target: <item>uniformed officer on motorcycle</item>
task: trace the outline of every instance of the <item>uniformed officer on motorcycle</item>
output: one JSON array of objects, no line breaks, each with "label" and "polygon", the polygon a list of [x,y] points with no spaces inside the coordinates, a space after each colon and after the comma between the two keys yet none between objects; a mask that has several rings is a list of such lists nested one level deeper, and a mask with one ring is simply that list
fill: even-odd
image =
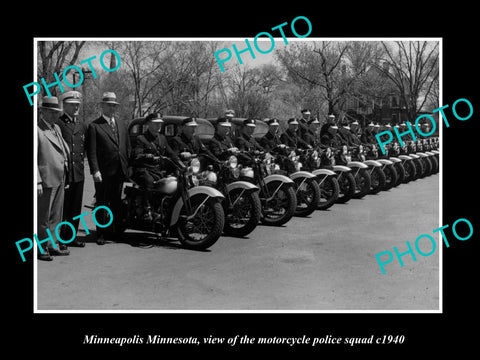
[{"label": "uniformed officer on motorcycle", "polygon": [[311,149],[312,147],[299,136],[297,132],[299,125],[298,121],[294,118],[292,118],[287,121],[288,125],[287,129],[280,137],[281,142],[287,146],[292,148],[296,148]]},{"label": "uniformed officer on motorcycle", "polygon": [[312,118],[314,119],[310,119],[307,123],[308,127],[308,129],[304,134],[302,137],[302,141],[303,140],[313,148],[315,148],[320,145],[319,131],[320,123],[317,118]]},{"label": "uniformed officer on motorcycle", "polygon": [[158,113],[152,113],[145,118],[144,124],[147,125],[147,129],[144,133],[137,136],[130,162],[131,162],[133,173],[131,178],[145,190],[144,203],[144,220],[152,220],[160,215],[152,212],[150,205],[151,193],[155,188],[155,183],[165,177],[165,172],[162,168],[162,156],[169,157],[178,162],[178,158],[168,144],[165,136],[159,133],[163,122]]},{"label": "uniformed officer on motorcycle", "polygon": [[250,118],[244,120],[241,126],[240,133],[235,140],[234,143],[240,151],[253,151],[255,150],[264,152],[264,148],[258,143],[252,135],[256,126],[255,120]]},{"label": "uniformed officer on motorcycle", "polygon": [[215,133],[213,137],[210,141],[208,145],[209,149],[213,155],[219,158],[229,150],[235,147],[232,139],[230,138],[231,124],[228,117],[219,117],[216,123],[216,128]]},{"label": "uniformed officer on motorcycle", "polygon": [[266,150],[264,151],[270,152],[281,144],[282,144],[279,133],[279,125],[278,119],[272,117],[272,119],[265,120],[269,127],[269,131],[261,138],[259,142],[261,146]]},{"label": "uniformed officer on motorcycle", "polygon": [[182,159],[189,158],[191,154],[200,154],[205,153],[215,159],[216,158],[207,148],[195,134],[196,128],[198,125],[194,118],[190,117],[182,121],[177,135],[169,139],[169,144],[173,151]]}]

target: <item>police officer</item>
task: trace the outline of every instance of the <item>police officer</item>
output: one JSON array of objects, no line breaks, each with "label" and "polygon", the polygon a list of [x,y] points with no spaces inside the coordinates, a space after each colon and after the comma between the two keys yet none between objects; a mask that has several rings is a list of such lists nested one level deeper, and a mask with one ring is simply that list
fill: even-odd
[{"label": "police officer", "polygon": [[326,146],[337,147],[341,145],[341,142],[339,138],[337,133],[338,127],[334,124],[330,123],[326,129],[325,133],[322,135],[320,140],[322,145]]},{"label": "police officer", "polygon": [[148,128],[143,134],[136,136],[136,143],[132,152],[131,163],[133,170],[132,179],[137,183],[145,190],[144,215],[144,220],[151,220],[160,216],[152,211],[150,205],[151,192],[155,187],[155,182],[166,176],[162,170],[163,166],[162,156],[169,157],[178,162],[178,158],[168,144],[165,136],[159,133],[163,122],[158,113],[152,113],[147,116],[144,123]]},{"label": "police officer", "polygon": [[299,125],[299,129],[298,132],[299,136],[303,138],[303,137],[305,134],[305,133],[309,132],[309,128],[308,123],[311,117],[311,113],[309,109],[305,109],[301,110],[302,117],[298,120]]},{"label": "police officer", "polygon": [[[81,94],[77,91],[69,91],[64,94],[63,99],[63,113],[56,122],[60,129],[63,138],[68,145],[70,150],[70,169],[66,183],[63,210],[63,221],[68,221],[74,226],[75,234],[78,234],[79,220],[81,219],[71,220],[75,217],[81,214],[84,182],[85,137],[87,130],[87,125],[78,119],[80,104],[81,106]],[[73,235],[71,227],[67,226],[63,226],[61,230],[61,239],[71,239]],[[80,241],[75,235],[75,239],[68,246],[84,247],[86,242]]]},{"label": "police officer", "polygon": [[237,148],[242,151],[253,151],[255,150],[260,151],[264,151],[264,149],[255,139],[252,135],[256,126],[256,120],[249,118],[244,120],[241,126],[240,133],[238,137],[236,138],[234,142]]},{"label": "police officer", "polygon": [[228,117],[221,117],[217,119],[215,133],[213,137],[209,142],[208,147],[211,153],[218,158],[222,160],[221,157],[222,155],[226,156],[228,150],[234,148],[235,146],[231,138],[230,139],[231,123]]},{"label": "police officer", "polygon": [[297,148],[301,148],[305,149],[312,147],[302,139],[301,139],[297,133],[299,125],[298,121],[294,118],[287,120],[288,126],[287,130],[279,137],[282,143],[289,147]]},{"label": "police officer", "polygon": [[269,131],[261,138],[259,142],[261,146],[266,150],[264,151],[270,152],[281,144],[282,144],[279,134],[279,125],[278,119],[272,117],[272,119],[265,120],[269,127]]},{"label": "police officer", "polygon": [[351,123],[350,124],[350,134],[351,132],[350,138],[353,146],[354,145],[361,145],[362,143],[362,142],[359,137],[358,128],[359,130],[359,124],[357,120],[355,120]]},{"label": "police officer", "polygon": [[317,118],[312,118],[314,119],[311,119],[307,122],[308,126],[308,131],[306,131],[302,138],[309,145],[314,148],[320,145],[320,140],[318,134],[320,123]]},{"label": "police officer", "polygon": [[361,134],[361,139],[362,143],[368,144],[372,144],[376,141],[375,139],[375,135],[374,128],[375,126],[373,122],[370,122],[368,125],[367,129],[364,130],[362,136]]},{"label": "police officer", "polygon": [[341,123],[341,127],[338,129],[338,133],[339,137],[340,138],[343,145],[347,145],[349,146],[354,145],[354,143],[352,137],[351,130],[349,126],[348,119],[344,118]]},{"label": "police officer", "polygon": [[182,121],[179,130],[178,135],[170,138],[168,143],[175,154],[178,156],[193,154],[200,154],[204,153],[214,158],[215,160],[215,157],[206,147],[201,141],[200,138],[195,135],[196,128],[198,125],[194,118],[188,117]]}]

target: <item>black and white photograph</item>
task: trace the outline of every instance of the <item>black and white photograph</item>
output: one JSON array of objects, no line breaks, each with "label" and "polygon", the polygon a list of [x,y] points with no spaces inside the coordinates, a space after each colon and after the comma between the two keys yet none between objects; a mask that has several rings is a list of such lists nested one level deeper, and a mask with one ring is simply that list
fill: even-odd
[{"label": "black and white photograph", "polygon": [[[47,95],[37,93],[39,131],[49,125],[45,112],[53,115],[69,154],[65,159],[64,183],[54,183],[46,154],[63,155],[55,139],[38,137],[38,166],[37,233],[40,240],[48,237],[45,226],[55,240],[42,243],[43,252],[37,251],[37,310],[172,311],[393,311],[400,310],[437,311],[441,310],[439,254],[431,231],[440,227],[440,171],[441,125],[439,121],[441,39],[369,40],[290,39],[286,45],[281,37],[261,41],[157,40],[130,39],[111,41],[37,39],[37,82]],[[221,62],[229,52],[234,54],[231,60]],[[63,74],[57,85],[53,74]],[[422,234],[432,234],[429,238],[415,240]]]},{"label": "black and white photograph", "polygon": [[7,113],[4,120],[5,238],[9,266],[5,274],[8,317],[6,344],[13,349],[35,348],[39,357],[153,355],[259,354],[303,356],[375,354],[434,355],[461,348],[462,353],[475,346],[475,333],[466,327],[475,310],[475,262],[478,231],[476,156],[477,106],[474,24],[469,7],[454,7],[440,17],[403,2],[388,7],[333,5],[295,6],[264,14],[244,4],[245,14],[224,4],[217,13],[208,6],[152,11],[139,4],[129,4],[124,14],[112,16],[106,8],[92,14],[84,4],[71,13],[67,6],[47,22],[44,11],[22,22],[23,33],[4,30],[9,63],[3,67],[15,103],[4,90]]}]

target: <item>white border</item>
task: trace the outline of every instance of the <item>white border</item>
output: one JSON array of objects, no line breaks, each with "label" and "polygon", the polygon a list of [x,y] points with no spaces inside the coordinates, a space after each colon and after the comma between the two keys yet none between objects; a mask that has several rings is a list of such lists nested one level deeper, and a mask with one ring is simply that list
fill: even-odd
[{"label": "white border", "polygon": [[[327,313],[344,314],[359,314],[363,313],[374,314],[378,313],[391,314],[417,313],[428,314],[436,314],[443,313],[443,252],[442,239],[439,237],[439,309],[435,310],[39,310],[37,299],[37,246],[33,246],[34,276],[34,313],[58,313],[79,314],[90,313],[95,314],[102,313],[140,313],[207,314],[211,313],[220,314],[319,314]],[[78,41],[82,40],[91,41],[225,41],[242,41],[246,39],[253,40],[253,37],[239,37],[231,38],[213,37],[207,38],[173,37],[152,38],[122,37],[39,37],[33,39],[34,53],[33,61],[34,71],[34,79],[37,79],[37,42],[58,40],[69,41]],[[443,37],[363,37],[317,38],[313,37],[297,38],[286,37],[288,42],[305,41],[439,41],[439,103],[439,107],[443,106]],[[36,234],[37,224],[37,140],[37,127],[33,126],[34,150],[34,228]],[[439,227],[442,226],[443,210],[442,206],[443,200],[443,181],[442,177],[443,171],[443,126],[440,126],[440,164],[439,174],[440,178],[439,211]],[[37,123],[37,95],[34,99],[34,125]],[[283,41],[282,37],[274,37],[275,41]],[[268,37],[259,39],[259,41],[269,41]],[[440,125],[440,113],[438,122]]]}]

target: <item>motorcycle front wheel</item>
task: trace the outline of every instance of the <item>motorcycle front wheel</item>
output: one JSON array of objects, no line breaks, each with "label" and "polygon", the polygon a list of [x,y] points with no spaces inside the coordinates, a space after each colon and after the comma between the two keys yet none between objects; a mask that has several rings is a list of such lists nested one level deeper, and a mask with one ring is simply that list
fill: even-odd
[{"label": "motorcycle front wheel", "polygon": [[412,160],[406,160],[404,164],[405,174],[405,178],[404,183],[408,183],[408,182],[416,180],[417,176],[416,167]]},{"label": "motorcycle front wheel", "polygon": [[385,174],[381,168],[381,167],[377,166],[376,165],[371,173],[371,185],[370,194],[376,194],[380,192],[385,186],[386,179]]},{"label": "motorcycle front wheel", "polygon": [[317,210],[325,210],[329,208],[337,201],[339,194],[339,184],[336,177],[332,175],[326,175],[325,178],[317,180],[319,185],[320,191],[320,200],[317,206]]},{"label": "motorcycle front wheel", "polygon": [[192,218],[188,218],[185,205],[182,208],[177,230],[179,240],[184,247],[195,250],[203,250],[208,248],[214,244],[222,234],[225,218],[223,208],[218,199],[210,198],[205,201],[205,195],[197,195],[190,199],[193,214],[195,214]]},{"label": "motorcycle front wheel", "polygon": [[384,167],[383,171],[385,175],[385,185],[382,190],[388,190],[395,186],[396,186],[397,181],[398,177],[397,172],[393,165],[392,163],[392,165],[388,165]]},{"label": "motorcycle front wheel", "polygon": [[416,179],[417,179],[425,177],[425,168],[422,161],[418,158],[413,160],[416,170]]},{"label": "motorcycle front wheel", "polygon": [[338,203],[345,203],[349,201],[353,197],[355,193],[356,183],[353,174],[350,172],[340,172],[338,177],[339,189],[339,196],[337,200]]},{"label": "motorcycle front wheel", "polygon": [[237,237],[244,237],[253,231],[256,227],[260,220],[261,214],[261,203],[258,195],[258,191],[250,192],[246,192],[245,189],[238,188],[230,191],[228,195],[231,203],[231,208],[226,213],[224,231],[226,235]]},{"label": "motorcycle front wheel", "polygon": [[405,175],[406,177],[405,169],[402,163],[401,162],[397,162],[396,164],[395,162],[395,167],[398,176],[396,186],[400,185],[400,184],[405,182]]},{"label": "motorcycle front wheel", "polygon": [[356,172],[355,177],[356,188],[356,192],[353,198],[358,199],[360,199],[364,197],[369,192],[371,185],[371,178],[369,172],[365,169],[358,169],[360,170]]},{"label": "motorcycle front wheel", "polygon": [[[293,217],[296,207],[296,197],[294,189],[290,186],[283,185],[281,181],[273,181],[265,185],[267,186],[268,195],[262,191],[260,195],[262,203],[262,217],[261,222],[266,225],[275,226],[280,226],[286,223]],[[269,197],[273,197],[270,200]]]},{"label": "motorcycle front wheel", "polygon": [[311,214],[315,211],[320,200],[320,189],[317,183],[314,178],[300,178],[293,179],[296,185],[295,193],[296,192],[297,204],[294,215],[303,217],[307,216]]}]

